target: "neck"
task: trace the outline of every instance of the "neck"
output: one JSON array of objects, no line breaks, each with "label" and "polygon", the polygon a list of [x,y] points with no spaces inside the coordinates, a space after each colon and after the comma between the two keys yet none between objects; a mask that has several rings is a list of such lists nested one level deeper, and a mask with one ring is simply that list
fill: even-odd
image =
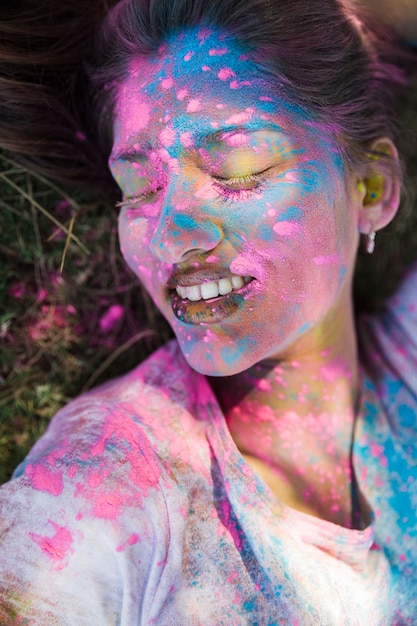
[{"label": "neck", "polygon": [[[347,526],[351,524],[351,445],[356,408],[358,371],[356,341],[352,314],[349,321],[345,318],[341,333],[337,321],[326,326],[326,333],[319,329],[283,358],[266,360],[239,374],[225,379],[213,379],[213,386],[226,417],[231,434],[241,452],[259,469],[259,461],[292,491],[283,499],[296,508]],[[317,338],[332,335],[333,340],[335,332],[339,340],[318,346]]]}]

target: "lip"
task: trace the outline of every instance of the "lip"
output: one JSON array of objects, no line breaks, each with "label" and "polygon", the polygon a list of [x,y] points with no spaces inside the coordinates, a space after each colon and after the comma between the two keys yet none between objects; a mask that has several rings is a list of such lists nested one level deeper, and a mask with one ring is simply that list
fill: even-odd
[{"label": "lip", "polygon": [[[253,290],[257,279],[252,279],[249,283],[245,284],[242,288],[225,295],[205,300],[191,301],[182,298],[175,292],[175,287],[170,290],[171,307],[174,314],[177,319],[184,323],[192,325],[206,325],[219,323],[236,312],[243,306]],[[198,273],[199,279],[196,283],[196,273],[194,273],[187,278],[193,278],[194,282],[185,283],[175,282],[174,285],[191,286],[202,282],[200,273]],[[218,280],[232,276],[230,272],[222,275],[217,278],[213,278],[214,274],[210,271],[210,280]]]}]

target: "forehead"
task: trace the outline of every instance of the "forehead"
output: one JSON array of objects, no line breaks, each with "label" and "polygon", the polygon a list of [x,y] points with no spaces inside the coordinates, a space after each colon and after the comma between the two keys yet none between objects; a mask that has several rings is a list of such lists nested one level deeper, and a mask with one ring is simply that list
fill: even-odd
[{"label": "forehead", "polygon": [[116,101],[114,129],[115,146],[126,148],[140,138],[151,143],[154,138],[146,136],[159,125],[159,132],[165,133],[165,142],[169,141],[168,133],[177,131],[208,134],[229,125],[249,124],[276,117],[288,130],[298,128],[301,122],[312,123],[312,115],[290,102],[278,80],[271,81],[251,58],[250,51],[241,46],[234,38],[217,30],[201,28],[181,32],[163,44],[153,56],[135,58],[130,65],[128,75],[120,87]]}]

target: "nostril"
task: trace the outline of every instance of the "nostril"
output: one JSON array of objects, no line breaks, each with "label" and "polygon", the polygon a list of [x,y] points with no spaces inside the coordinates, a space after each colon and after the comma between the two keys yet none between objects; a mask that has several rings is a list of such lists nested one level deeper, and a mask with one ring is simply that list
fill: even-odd
[{"label": "nostril", "polygon": [[200,248],[193,248],[191,249],[186,251],[182,256],[180,262],[184,262],[193,257],[207,253],[205,252],[207,251]]}]

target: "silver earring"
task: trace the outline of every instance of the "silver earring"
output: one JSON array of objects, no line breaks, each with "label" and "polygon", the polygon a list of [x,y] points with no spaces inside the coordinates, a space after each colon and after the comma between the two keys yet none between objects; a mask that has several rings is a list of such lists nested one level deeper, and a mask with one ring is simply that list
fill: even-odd
[{"label": "silver earring", "polygon": [[367,253],[371,254],[373,253],[375,248],[375,243],[376,233],[373,229],[367,234],[366,241],[366,249]]}]

